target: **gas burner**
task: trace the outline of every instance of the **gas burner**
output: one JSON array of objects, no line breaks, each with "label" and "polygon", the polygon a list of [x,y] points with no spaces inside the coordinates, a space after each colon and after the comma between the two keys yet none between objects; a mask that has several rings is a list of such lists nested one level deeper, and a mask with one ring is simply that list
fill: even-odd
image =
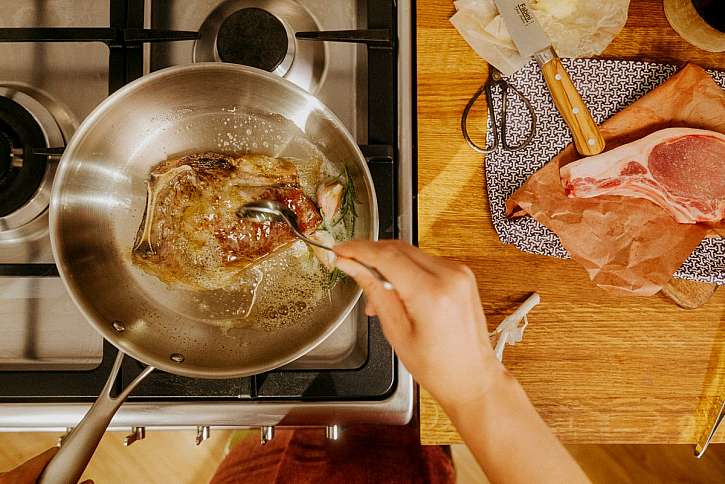
[{"label": "gas burner", "polygon": [[310,92],[315,93],[322,82],[326,71],[327,48],[324,42],[296,41],[294,32],[305,31],[319,31],[319,27],[309,12],[298,2],[291,0],[227,0],[218,6],[206,19],[199,30],[200,38],[194,43],[193,62],[228,62],[245,65],[269,71],[286,78]]},{"label": "gas burner", "polygon": [[64,109],[47,95],[22,84],[9,83],[0,85],[0,240],[22,238],[28,230],[23,230],[47,210],[50,197],[50,191],[57,161],[45,155],[33,153],[37,150],[62,147],[74,131],[75,124]]},{"label": "gas burner", "polygon": [[33,117],[23,106],[12,100],[5,97],[0,97],[0,217],[5,217],[22,207],[33,195],[39,187],[46,171],[47,158],[29,153],[32,147],[41,148],[47,147],[43,131]]},{"label": "gas burner", "polygon": [[294,59],[294,41],[288,33],[284,25],[278,18],[266,11],[259,8],[245,8],[234,13],[225,19],[222,23],[217,36],[217,52],[222,61],[245,65],[273,72],[279,68],[281,76],[288,71]]}]

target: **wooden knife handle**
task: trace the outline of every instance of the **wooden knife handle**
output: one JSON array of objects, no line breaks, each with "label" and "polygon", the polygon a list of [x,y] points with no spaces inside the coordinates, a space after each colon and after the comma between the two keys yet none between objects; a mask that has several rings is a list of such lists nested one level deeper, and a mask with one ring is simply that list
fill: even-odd
[{"label": "wooden knife handle", "polygon": [[541,65],[543,76],[548,86],[555,105],[571,131],[573,136],[575,147],[580,154],[587,156],[601,153],[604,149],[605,143],[597,126],[592,117],[590,112],[570,78],[558,57],[555,56]]}]

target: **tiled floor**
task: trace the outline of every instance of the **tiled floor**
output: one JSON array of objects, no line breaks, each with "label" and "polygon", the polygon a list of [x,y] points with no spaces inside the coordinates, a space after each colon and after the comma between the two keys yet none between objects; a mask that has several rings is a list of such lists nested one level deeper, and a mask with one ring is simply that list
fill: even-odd
[{"label": "tiled floor", "polygon": [[[107,433],[83,477],[94,478],[97,484],[125,484],[141,482],[149,484],[192,484],[208,482],[224,454],[231,432],[227,431],[215,431],[209,440],[197,448],[194,444],[195,431],[169,431],[165,432],[149,432],[145,440],[138,442],[127,448],[122,445],[122,433]],[[643,445],[572,445],[567,447],[596,484],[663,483],[725,483],[725,444],[712,446],[703,460],[694,459],[691,446]],[[6,470],[55,444],[57,434],[21,433],[0,433],[0,470]],[[458,473],[458,484],[484,484],[488,482],[465,446],[457,445],[452,450]]]}]

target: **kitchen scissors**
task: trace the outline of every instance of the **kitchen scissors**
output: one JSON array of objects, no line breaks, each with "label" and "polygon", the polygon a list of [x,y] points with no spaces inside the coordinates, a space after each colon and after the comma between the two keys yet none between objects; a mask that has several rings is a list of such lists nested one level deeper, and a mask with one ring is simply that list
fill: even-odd
[{"label": "kitchen scissors", "polygon": [[[530,101],[515,87],[505,80],[501,72],[489,64],[489,74],[487,80],[476,92],[469,101],[464,110],[461,120],[461,129],[466,142],[478,153],[488,154],[496,150],[500,143],[504,151],[518,151],[528,146],[534,137],[536,130],[536,113]],[[515,145],[509,144],[507,137],[507,117],[509,92],[511,92],[521,100],[528,111],[531,121],[530,128],[521,142]],[[479,97],[485,93],[487,110],[492,131],[492,144],[482,147],[472,140],[468,132],[467,123],[470,112]],[[495,86],[501,90],[501,124],[500,129],[497,121],[492,91]]]}]

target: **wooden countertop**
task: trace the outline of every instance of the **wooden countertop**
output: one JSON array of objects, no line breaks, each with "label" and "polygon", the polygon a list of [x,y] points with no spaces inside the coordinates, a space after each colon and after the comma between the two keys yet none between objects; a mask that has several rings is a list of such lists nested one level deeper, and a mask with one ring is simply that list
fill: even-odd
[{"label": "wooden countertop", "polygon": [[[486,78],[486,65],[462,39],[447,20],[455,11],[450,0],[417,0],[418,175],[419,245],[428,252],[468,263],[476,274],[490,329],[494,327],[534,290],[540,294],[543,302],[530,315],[530,324],[522,343],[506,350],[504,362],[525,388],[540,413],[565,443],[694,443],[704,430],[718,401],[725,396],[725,289],[721,288],[703,308],[690,311],[680,309],[662,297],[635,298],[615,297],[592,285],[583,269],[573,262],[523,253],[500,242],[492,226],[485,191],[481,156],[469,149],[459,130],[461,112],[474,91]],[[632,0],[627,25],[601,57],[676,62],[692,61],[706,67],[725,67],[725,54],[710,54],[687,44],[672,30],[663,14],[662,0]],[[421,440],[425,444],[453,443],[461,441],[443,412],[423,390],[420,399]],[[725,441],[725,428],[720,429],[717,441]]]}]

